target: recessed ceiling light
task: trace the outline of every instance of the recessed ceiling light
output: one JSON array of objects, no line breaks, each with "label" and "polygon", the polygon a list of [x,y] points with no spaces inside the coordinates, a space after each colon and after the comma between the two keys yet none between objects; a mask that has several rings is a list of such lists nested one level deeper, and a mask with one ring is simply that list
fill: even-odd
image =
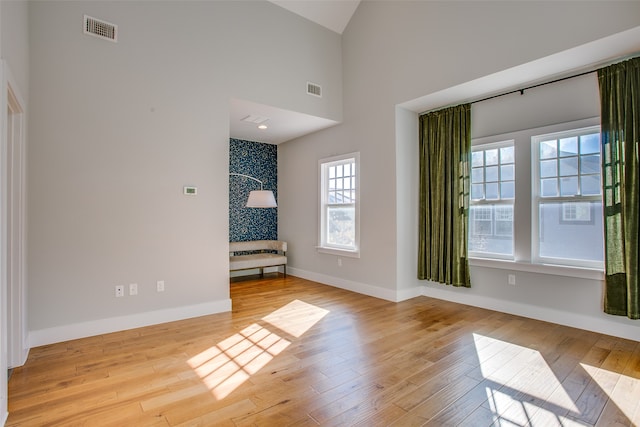
[{"label": "recessed ceiling light", "polygon": [[265,124],[261,124],[257,126],[258,128],[259,129],[264,130],[268,129],[268,126]]}]

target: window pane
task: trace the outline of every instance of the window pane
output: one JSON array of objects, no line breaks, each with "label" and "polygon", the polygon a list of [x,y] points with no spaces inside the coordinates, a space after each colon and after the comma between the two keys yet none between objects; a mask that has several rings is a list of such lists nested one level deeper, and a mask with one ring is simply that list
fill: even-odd
[{"label": "window pane", "polygon": [[329,189],[335,189],[336,187],[336,180],[334,179],[330,179],[329,182]]},{"label": "window pane", "polygon": [[558,186],[556,177],[549,179],[541,179],[541,197],[554,197],[558,195]]},{"label": "window pane", "polygon": [[343,187],[343,180],[341,179],[337,179],[335,180],[336,182],[336,186],[338,189],[342,189]]},{"label": "window pane", "polygon": [[344,178],[343,188],[344,187],[346,189],[350,189],[351,187],[351,178]]},{"label": "window pane", "polygon": [[540,176],[541,178],[552,177],[557,176],[557,160],[553,159],[555,160],[549,160],[541,161],[540,164]]},{"label": "window pane", "polygon": [[471,198],[475,200],[480,200],[484,198],[484,188],[483,184],[472,184],[471,189]]},{"label": "window pane", "polygon": [[483,173],[484,169],[482,168],[476,168],[472,169],[472,183],[484,182],[483,181]]},{"label": "window pane", "polygon": [[592,202],[590,208],[590,220],[581,220],[571,221],[563,220],[563,210],[566,216],[572,215],[576,218],[586,218],[584,203],[576,203],[572,210],[571,202],[563,203],[549,203],[541,204],[539,210],[539,256],[549,258],[560,258],[587,261],[603,261],[603,232],[602,215],[596,215],[595,212],[601,212],[602,208],[601,202]]},{"label": "window pane", "polygon": [[327,244],[336,245],[346,247],[355,247],[355,208],[351,206],[349,207],[328,207],[327,226]]},{"label": "window pane", "polygon": [[501,176],[501,180],[506,181],[513,180],[515,179],[514,172],[514,165],[504,165],[506,166],[501,166],[500,171]]},{"label": "window pane", "polygon": [[335,167],[336,169],[336,176],[338,177],[342,177],[343,175],[343,166],[341,165],[339,165]]},{"label": "window pane", "polygon": [[490,148],[474,151],[472,157],[473,166],[471,173],[471,201],[469,223],[469,250],[476,253],[480,253],[484,256],[496,258],[513,258],[513,205],[489,205],[485,204],[477,205],[479,200],[515,200],[515,150],[513,146],[505,146],[502,142],[498,148]]},{"label": "window pane", "polygon": [[486,186],[486,194],[485,196],[487,200],[494,200],[499,198],[498,187],[498,183],[487,183]]},{"label": "window pane", "polygon": [[580,137],[580,150],[581,154],[585,154],[598,153],[600,152],[600,134],[596,133],[597,134],[584,135]]},{"label": "window pane", "polygon": [[544,141],[540,143],[540,159],[547,159],[557,157],[557,140],[551,140],[549,141]]},{"label": "window pane", "polygon": [[494,182],[498,181],[498,167],[496,166],[492,166],[490,167],[486,167],[485,170],[485,181],[490,182]]},{"label": "window pane", "polygon": [[351,176],[351,164],[345,164],[344,167],[344,176]]},{"label": "window pane", "polygon": [[509,182],[505,182],[501,183],[501,198],[504,199],[511,199],[515,198],[515,186],[513,181]]},{"label": "window pane", "polygon": [[509,256],[513,256],[513,206],[470,206],[470,213],[469,236],[468,240],[469,246],[469,251],[473,252]]},{"label": "window pane", "polygon": [[578,174],[578,159],[579,158],[575,157],[560,159],[560,176],[569,176]]},{"label": "window pane", "polygon": [[497,165],[499,161],[498,154],[498,149],[491,149],[485,151],[485,159],[486,165]]},{"label": "window pane", "polygon": [[335,166],[332,166],[328,168],[329,170],[329,178],[335,178],[336,175]]},{"label": "window pane", "polygon": [[600,175],[586,175],[581,177],[581,195],[597,195],[601,194],[601,188]]},{"label": "window pane", "polygon": [[580,156],[580,162],[581,174],[600,173],[601,169],[600,160],[600,154],[596,155]]},{"label": "window pane", "polygon": [[514,149],[513,145],[508,147],[504,147],[500,149],[501,163],[514,163],[515,159],[514,154]]},{"label": "window pane", "polygon": [[560,139],[560,157],[570,156],[574,156],[578,154],[578,150],[577,137],[571,137]]},{"label": "window pane", "polygon": [[479,167],[484,166],[484,152],[482,151],[476,151],[472,153],[472,167]]},{"label": "window pane", "polygon": [[573,196],[578,194],[578,181],[577,177],[568,177],[560,179],[560,196]]}]

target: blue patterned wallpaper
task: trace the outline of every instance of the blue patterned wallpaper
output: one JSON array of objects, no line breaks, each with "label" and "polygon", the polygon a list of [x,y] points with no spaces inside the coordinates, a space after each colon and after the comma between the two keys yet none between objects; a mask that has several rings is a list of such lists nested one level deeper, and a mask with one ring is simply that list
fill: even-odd
[{"label": "blue patterned wallpaper", "polygon": [[[260,190],[260,183],[244,177],[229,175],[229,241],[272,240],[277,240],[278,236],[277,227],[277,208],[245,208],[246,203],[250,190]],[[273,190],[277,202],[277,145],[234,139],[230,139],[229,162],[229,172],[248,175],[262,181],[264,190]]]}]

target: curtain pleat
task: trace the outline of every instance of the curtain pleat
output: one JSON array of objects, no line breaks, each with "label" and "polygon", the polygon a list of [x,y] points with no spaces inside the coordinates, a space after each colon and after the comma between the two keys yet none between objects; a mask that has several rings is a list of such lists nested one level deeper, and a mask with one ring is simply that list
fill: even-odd
[{"label": "curtain pleat", "polygon": [[467,251],[467,227],[469,184],[469,166],[471,149],[470,126],[470,103],[422,115],[420,119],[420,176],[418,278],[456,286],[470,287],[470,281]]},{"label": "curtain pleat", "polygon": [[604,311],[609,314],[626,316],[632,319],[640,319],[638,269],[639,261],[638,240],[640,213],[640,199],[638,193],[640,188],[639,153],[640,123],[640,57],[599,69],[598,74],[601,108],[601,128],[603,187],[604,192],[605,274]]}]

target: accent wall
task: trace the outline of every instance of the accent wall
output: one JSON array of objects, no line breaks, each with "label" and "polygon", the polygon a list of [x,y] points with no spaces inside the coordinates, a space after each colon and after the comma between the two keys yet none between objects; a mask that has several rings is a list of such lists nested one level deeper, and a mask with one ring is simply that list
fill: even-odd
[{"label": "accent wall", "polygon": [[246,175],[262,181],[264,190],[272,190],[277,201],[277,145],[236,139],[231,138],[229,146],[229,241],[274,240],[278,240],[277,213],[277,208],[249,208],[245,207],[250,190],[260,190],[260,183],[252,179],[230,174],[235,173]]}]

